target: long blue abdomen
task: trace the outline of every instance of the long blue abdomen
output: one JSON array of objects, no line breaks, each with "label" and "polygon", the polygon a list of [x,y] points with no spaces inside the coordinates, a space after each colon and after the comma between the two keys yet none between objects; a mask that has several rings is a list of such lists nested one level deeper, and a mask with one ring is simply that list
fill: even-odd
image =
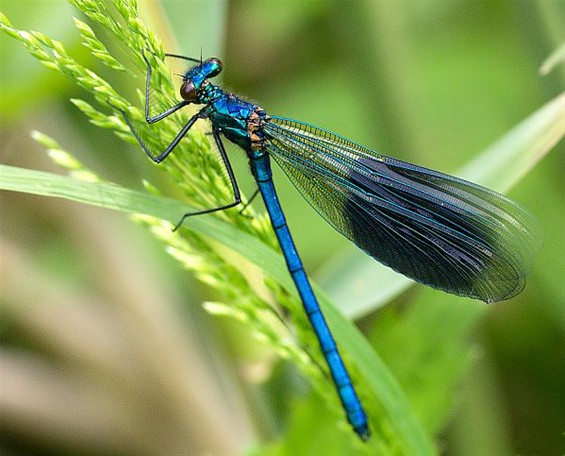
[{"label": "long blue abdomen", "polygon": [[258,152],[250,156],[250,164],[252,172],[256,180],[287,264],[288,269],[295,284],[309,320],[316,334],[341,400],[347,415],[348,420],[357,433],[364,439],[368,438],[369,434],[367,418],[355,391],[348,373],[338,352],[336,344],[323,315],[308,279],[290,233],[275,190],[271,172],[269,156],[263,152]]}]

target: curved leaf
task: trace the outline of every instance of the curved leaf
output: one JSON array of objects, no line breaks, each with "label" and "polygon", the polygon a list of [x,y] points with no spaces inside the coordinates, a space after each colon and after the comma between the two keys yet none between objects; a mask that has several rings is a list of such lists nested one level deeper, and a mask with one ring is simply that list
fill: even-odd
[{"label": "curved leaf", "polygon": [[[379,402],[404,448],[403,453],[421,455],[434,454],[433,445],[417,420],[402,390],[390,372],[355,325],[344,317],[328,300],[318,287],[314,287],[325,315],[336,339],[349,358],[356,360],[357,364],[364,374],[365,383],[362,387],[370,390]],[[63,176],[32,170],[0,165],[0,189],[61,198],[116,210],[153,216],[176,223],[181,215],[194,209],[172,199],[126,189],[117,185],[98,182],[87,182]],[[281,255],[277,253],[256,238],[217,218],[204,216],[189,218],[183,226],[222,244],[240,254],[259,267],[287,289],[295,291]],[[378,445],[378,435],[366,444],[371,446]]]}]

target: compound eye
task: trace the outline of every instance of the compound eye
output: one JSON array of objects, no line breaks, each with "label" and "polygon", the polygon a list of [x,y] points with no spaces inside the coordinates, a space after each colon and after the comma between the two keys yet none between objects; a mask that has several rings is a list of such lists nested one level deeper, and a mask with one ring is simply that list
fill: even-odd
[{"label": "compound eye", "polygon": [[211,58],[207,60],[207,63],[211,64],[212,68],[210,72],[208,73],[207,77],[209,78],[217,76],[222,70],[223,68],[223,64],[220,59],[216,58]]},{"label": "compound eye", "polygon": [[196,101],[197,97],[197,92],[195,87],[193,83],[189,80],[183,82],[180,88],[180,96],[185,100],[191,102]]}]

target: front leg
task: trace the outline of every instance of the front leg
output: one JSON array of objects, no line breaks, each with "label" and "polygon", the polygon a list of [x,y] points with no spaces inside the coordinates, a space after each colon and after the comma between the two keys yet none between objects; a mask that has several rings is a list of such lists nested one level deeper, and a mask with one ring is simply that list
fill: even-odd
[{"label": "front leg", "polygon": [[160,163],[169,155],[198,119],[203,119],[208,117],[208,112],[209,108],[206,106],[200,110],[200,111],[190,118],[180,131],[177,134],[163,152],[156,155],[152,152],[142,139],[139,134],[135,129],[125,111],[119,109],[125,121],[129,127],[132,133],[149,158],[156,163]]},{"label": "front leg", "polygon": [[145,54],[146,53],[142,53],[142,57],[147,65],[146,88],[145,93],[145,116],[147,123],[152,124],[157,122],[167,117],[180,109],[185,106],[189,104],[189,101],[183,100],[172,107],[161,113],[155,116],[149,116],[149,104],[150,89],[150,84],[152,73],[152,68],[150,63]]},{"label": "front leg", "polygon": [[238,205],[241,203],[241,194],[230,162],[220,137],[220,132],[215,128],[212,133],[220,154],[221,159],[226,169],[233,193],[233,201],[227,204],[217,207],[184,214],[180,220],[173,229],[174,232],[182,225],[186,218],[196,215],[199,215],[211,213],[228,209]]}]

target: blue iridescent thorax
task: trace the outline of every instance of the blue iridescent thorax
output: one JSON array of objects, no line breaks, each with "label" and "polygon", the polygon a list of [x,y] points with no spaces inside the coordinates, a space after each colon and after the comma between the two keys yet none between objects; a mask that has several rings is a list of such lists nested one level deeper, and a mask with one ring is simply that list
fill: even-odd
[{"label": "blue iridescent thorax", "polygon": [[212,123],[214,128],[223,133],[226,138],[243,148],[248,153],[261,150],[264,146],[265,136],[262,128],[269,119],[264,110],[255,104],[244,101],[232,94],[225,93],[221,88],[211,83],[208,79],[215,76],[221,72],[222,66],[220,59],[211,58],[194,67],[187,71],[183,78],[183,83],[180,89],[180,93],[183,99],[191,103],[208,105],[209,109],[207,116]]}]

